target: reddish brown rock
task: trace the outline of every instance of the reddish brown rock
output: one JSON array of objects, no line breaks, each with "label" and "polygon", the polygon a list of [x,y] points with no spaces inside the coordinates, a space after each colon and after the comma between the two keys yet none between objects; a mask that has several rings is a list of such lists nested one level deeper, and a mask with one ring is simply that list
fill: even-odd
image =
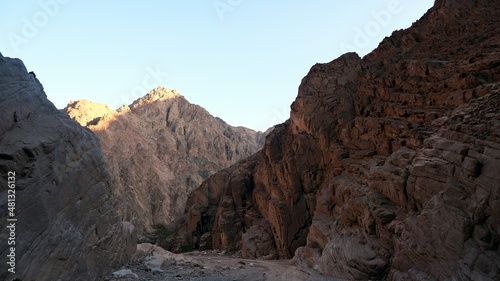
[{"label": "reddish brown rock", "polygon": [[120,203],[117,207],[123,219],[135,224],[140,235],[149,230],[153,224],[170,222],[181,214],[184,209],[188,194],[210,175],[254,153],[262,146],[263,134],[243,127],[232,127],[220,119],[214,117],[201,107],[190,103],[176,91],[160,87],[155,89],[129,106],[124,106],[116,111],[104,105],[84,100],[69,103],[65,110],[71,117],[90,129],[98,136],[112,179],[113,195]]},{"label": "reddish brown rock", "polygon": [[[213,247],[230,251],[242,250],[245,256],[291,258],[295,263],[314,268],[326,274],[351,280],[495,280],[500,279],[499,235],[500,231],[500,79],[500,6],[498,2],[485,0],[440,1],[409,29],[397,31],[382,41],[378,48],[362,59],[350,52],[327,64],[316,64],[302,81],[297,98],[291,107],[291,119],[276,127],[266,138],[264,149],[252,157],[210,177],[188,198],[187,220],[181,241],[196,244],[197,237],[211,235]],[[263,242],[269,225],[273,238]]]}]

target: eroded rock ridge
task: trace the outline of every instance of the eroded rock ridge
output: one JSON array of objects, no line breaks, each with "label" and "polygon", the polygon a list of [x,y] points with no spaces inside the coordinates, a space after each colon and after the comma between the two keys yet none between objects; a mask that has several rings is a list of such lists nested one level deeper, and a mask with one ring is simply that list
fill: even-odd
[{"label": "eroded rock ridge", "polygon": [[74,119],[90,129],[99,137],[105,159],[112,177],[113,195],[121,203],[117,206],[123,219],[132,222],[140,234],[150,231],[153,224],[168,224],[183,212],[188,194],[212,174],[254,153],[263,146],[263,134],[243,127],[234,127],[211,115],[202,107],[189,103],[178,91],[159,87],[137,100],[129,106],[124,106],[115,111],[105,105],[85,100],[70,102],[64,110]]},{"label": "eroded rock ridge", "polygon": [[408,29],[395,32],[364,58],[348,53],[329,63],[314,65],[300,85],[298,95],[291,107],[291,117],[267,136],[263,151],[210,177],[188,199],[184,228],[178,238],[197,247],[241,252],[245,258],[293,258],[294,263],[314,268],[326,274],[351,280],[500,280],[499,234],[500,230],[500,23],[500,5],[498,1],[438,0],[428,12]]}]

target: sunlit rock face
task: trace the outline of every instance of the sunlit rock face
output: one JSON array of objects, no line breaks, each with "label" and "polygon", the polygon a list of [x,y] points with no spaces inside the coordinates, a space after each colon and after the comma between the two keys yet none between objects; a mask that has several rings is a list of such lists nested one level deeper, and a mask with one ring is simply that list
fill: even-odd
[{"label": "sunlit rock face", "polygon": [[105,105],[83,100],[70,102],[64,110],[74,119],[94,132],[99,138],[107,165],[112,176],[112,189],[114,197],[120,203],[117,207],[123,220],[131,221],[136,227],[140,235],[151,230],[151,225],[160,223],[167,224],[183,213],[188,194],[197,187],[210,175],[256,152],[263,144],[263,134],[243,127],[234,127],[211,115],[202,107],[190,103],[175,90],[159,87],[128,106],[124,106],[115,111]]},{"label": "sunlit rock face", "polygon": [[293,258],[293,263],[314,268],[326,274],[353,280],[500,280],[499,234],[500,230],[500,37],[500,5],[495,1],[462,1],[441,0],[409,29],[397,31],[381,42],[378,48],[364,58],[348,53],[329,63],[314,65],[301,84],[288,121],[278,126],[267,136],[263,150],[251,157],[210,177],[189,197],[185,214],[186,222],[179,232],[179,241],[198,247],[242,252],[243,257],[258,258]]},{"label": "sunlit rock face", "polygon": [[[0,259],[1,263],[0,280],[93,280],[125,262],[135,250],[136,240],[133,226],[128,223],[122,223],[115,209],[110,188],[110,179],[98,141],[94,134],[56,109],[54,105],[47,99],[42,86],[33,73],[28,73],[21,60],[0,56],[0,154],[0,208],[3,214],[0,224]],[[8,209],[15,221],[7,222]],[[12,262],[12,253],[15,257],[13,265],[6,262]]]}]

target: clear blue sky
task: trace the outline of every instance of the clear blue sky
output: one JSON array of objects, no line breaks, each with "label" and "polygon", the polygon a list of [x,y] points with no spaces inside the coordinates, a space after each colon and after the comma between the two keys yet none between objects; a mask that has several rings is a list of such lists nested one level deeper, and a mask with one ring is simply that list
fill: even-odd
[{"label": "clear blue sky", "polygon": [[329,62],[349,50],[358,52],[362,57],[374,49],[385,36],[389,36],[394,30],[408,27],[425,13],[434,3],[430,0],[412,0],[348,1],[326,0],[304,1],[289,0],[261,1],[239,0],[115,1],[52,0],[20,1],[0,0],[0,52],[5,56],[22,58],[29,71],[34,71],[42,83],[49,98],[58,108],[62,108],[71,100],[88,99],[115,107],[130,103],[158,85],[177,90],[191,102],[198,104],[230,124],[263,130],[288,118],[290,105],[297,95],[297,87],[312,65],[318,62]]}]

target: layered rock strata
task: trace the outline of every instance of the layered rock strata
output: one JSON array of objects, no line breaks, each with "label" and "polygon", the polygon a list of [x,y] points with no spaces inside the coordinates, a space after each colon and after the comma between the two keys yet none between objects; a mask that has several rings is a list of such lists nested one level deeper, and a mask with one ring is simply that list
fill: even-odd
[{"label": "layered rock strata", "polygon": [[210,177],[188,199],[184,228],[179,233],[179,243],[188,243],[201,248],[214,248],[230,251],[242,251],[243,256],[254,258],[293,258],[294,263],[314,268],[326,274],[351,280],[500,280],[499,234],[500,230],[500,76],[500,6],[498,2],[485,0],[438,0],[428,12],[408,29],[395,32],[364,58],[348,53],[329,63],[314,65],[301,84],[288,121],[276,127],[266,138],[264,149],[252,157]]}]

